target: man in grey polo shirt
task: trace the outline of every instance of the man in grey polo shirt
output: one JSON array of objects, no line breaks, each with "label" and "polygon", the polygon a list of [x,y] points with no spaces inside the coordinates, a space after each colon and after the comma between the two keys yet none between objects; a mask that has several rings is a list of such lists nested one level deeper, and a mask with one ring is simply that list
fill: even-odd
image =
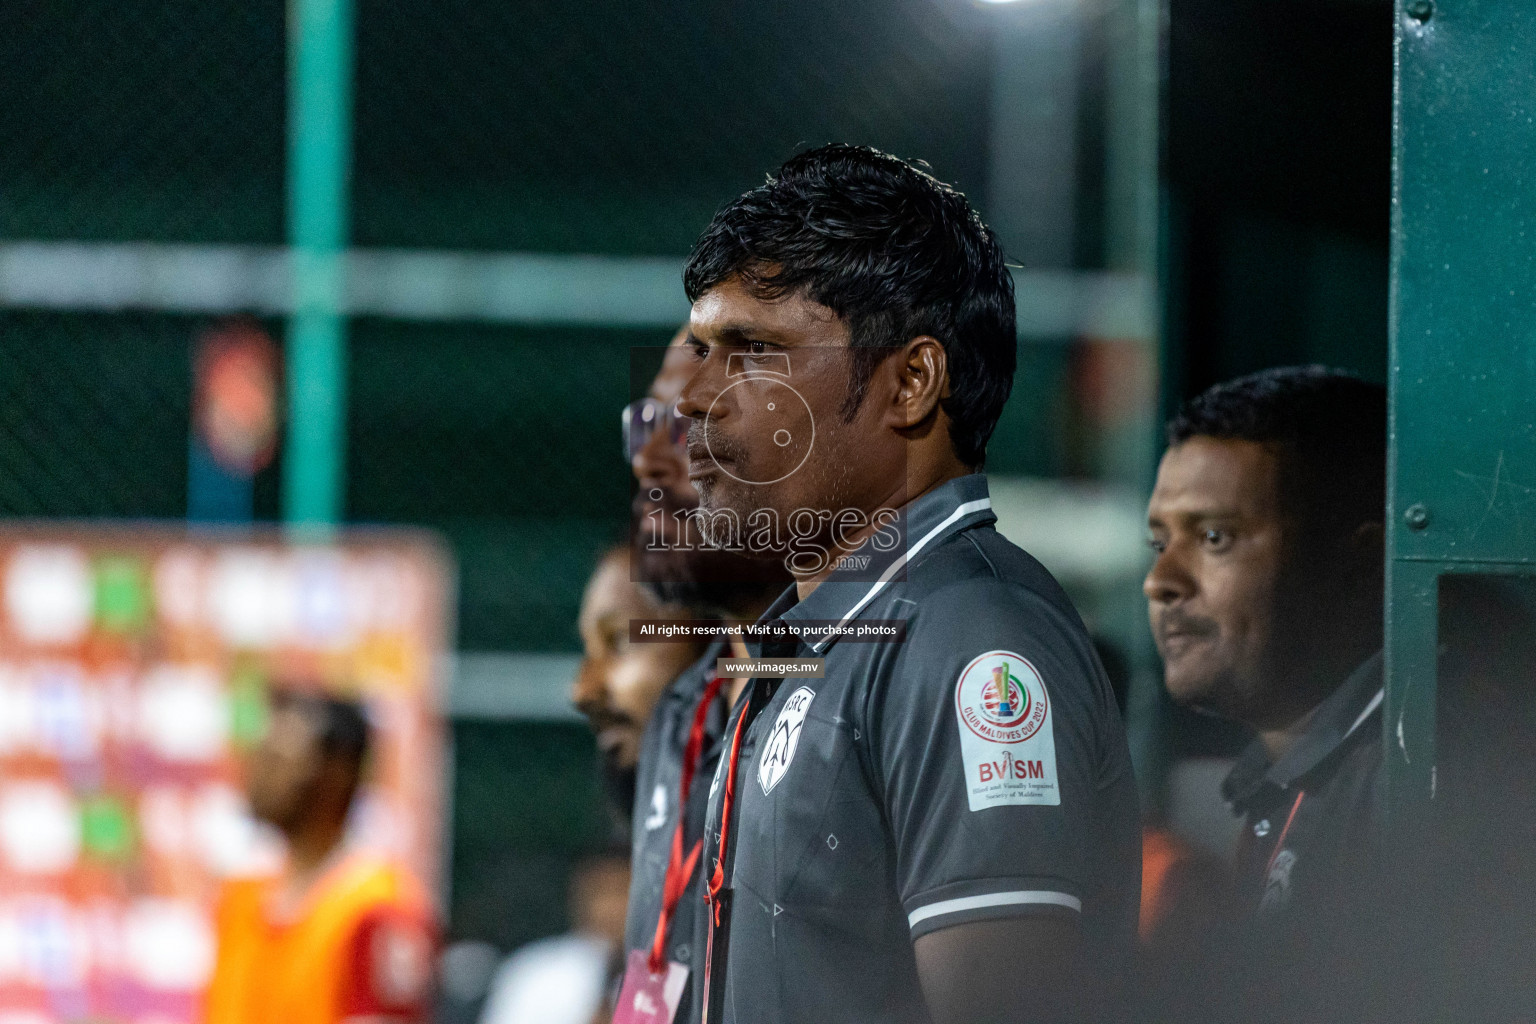
[{"label": "man in grey polo shirt", "polygon": [[1379,860],[1384,805],[1381,647],[1388,397],[1382,386],[1313,365],[1270,369],[1216,385],[1190,401],[1168,425],[1168,442],[1148,508],[1149,543],[1156,556],[1144,582],[1152,633],[1165,663],[1165,685],[1175,701],[1248,725],[1256,735],[1221,788],[1245,823],[1234,866],[1240,910],[1275,924],[1307,923],[1359,889]]},{"label": "man in grey polo shirt", "polygon": [[696,367],[678,402],[689,427],[690,470],[714,541],[760,543],[779,527],[797,582],[764,616],[764,623],[901,621],[906,638],[869,643],[849,634],[758,644],[755,655],[825,658],[821,679],[754,679],[726,727],[727,744],[711,786],[704,858],[711,903],[707,1022],[997,1022],[1088,1019],[1102,1012],[1132,944],[1140,881],[1135,784],[1113,694],[1081,622],[1060,588],[1037,562],[996,533],[981,464],[1015,369],[1013,287],[997,242],[958,193],[905,162],[868,149],[836,145],[802,154],[720,212],[698,242],[685,273]]},{"label": "man in grey polo shirt", "polygon": [[[679,391],[692,374],[692,357],[681,345],[685,328],[668,349],[646,399],[631,405],[623,418],[626,448],[639,489],[634,502],[636,578],[643,588],[669,605],[684,607],[695,617],[749,622],[757,618],[787,584],[789,577],[778,559],[752,559],[702,545],[689,512],[697,507],[698,497],[688,479],[688,466],[674,407]],[[705,797],[718,758],[725,719],[745,680],[715,681],[717,658],[731,654],[729,643],[718,639],[667,687],[645,727],[636,768],[636,796],[631,830],[633,857],[625,942],[626,960],[632,952],[652,954],[664,906],[666,881],[680,822],[683,851],[689,851],[702,839]],[[703,950],[705,911],[700,867],[694,864],[662,937],[661,962],[683,964],[689,971],[672,1024],[694,1024],[701,1016],[702,978],[692,967],[696,949]],[[683,775],[695,722],[702,728],[685,807],[682,797]]]}]

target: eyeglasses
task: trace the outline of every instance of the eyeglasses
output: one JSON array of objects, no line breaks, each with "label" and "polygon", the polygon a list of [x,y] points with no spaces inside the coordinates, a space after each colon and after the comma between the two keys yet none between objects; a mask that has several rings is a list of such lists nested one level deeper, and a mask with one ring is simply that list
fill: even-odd
[{"label": "eyeglasses", "polygon": [[654,398],[646,397],[631,403],[622,410],[622,426],[626,459],[633,460],[646,445],[658,430],[666,430],[668,439],[675,446],[681,447],[685,442],[690,422],[690,418],[678,412],[674,403],[666,403]]}]

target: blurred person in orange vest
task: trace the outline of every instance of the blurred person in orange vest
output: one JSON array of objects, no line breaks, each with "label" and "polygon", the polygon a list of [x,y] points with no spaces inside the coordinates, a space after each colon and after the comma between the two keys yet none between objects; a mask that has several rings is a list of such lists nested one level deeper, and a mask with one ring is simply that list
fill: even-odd
[{"label": "blurred person in orange vest", "polygon": [[279,876],[229,882],[222,896],[217,919],[218,955],[207,1003],[206,1024],[338,1024],[345,1021],[425,1022],[429,1013],[436,934],[431,903],[425,891],[403,866],[377,854],[350,849],[344,841],[347,816],[362,777],[369,748],[369,728],[361,705],[300,688],[278,688],[272,697],[267,731],[248,762],[247,794],[254,817],[276,828],[287,841],[288,861]]}]

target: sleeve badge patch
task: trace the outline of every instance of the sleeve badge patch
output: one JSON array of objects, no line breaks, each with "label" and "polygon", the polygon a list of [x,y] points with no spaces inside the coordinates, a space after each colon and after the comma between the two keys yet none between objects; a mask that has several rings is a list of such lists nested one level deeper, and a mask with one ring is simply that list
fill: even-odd
[{"label": "sleeve badge patch", "polygon": [[1020,655],[1005,651],[991,651],[977,657],[961,672],[956,689],[956,710],[970,811],[1005,805],[1056,805],[1060,803],[1050,705],[1044,682],[1032,664]]}]

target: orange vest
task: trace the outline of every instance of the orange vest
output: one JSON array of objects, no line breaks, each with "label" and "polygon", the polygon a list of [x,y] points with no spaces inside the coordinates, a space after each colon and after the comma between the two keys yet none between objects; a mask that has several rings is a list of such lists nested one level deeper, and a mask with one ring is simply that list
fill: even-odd
[{"label": "orange vest", "polygon": [[225,887],[217,917],[218,952],[214,975],[207,996],[205,1024],[337,1024],[352,1017],[383,1017],[407,1021],[424,1019],[430,987],[433,935],[431,905],[415,881],[399,866],[375,858],[353,856],[335,865],[316,882],[291,920],[273,920],[272,905],[278,882],[274,879],[235,881]]}]

